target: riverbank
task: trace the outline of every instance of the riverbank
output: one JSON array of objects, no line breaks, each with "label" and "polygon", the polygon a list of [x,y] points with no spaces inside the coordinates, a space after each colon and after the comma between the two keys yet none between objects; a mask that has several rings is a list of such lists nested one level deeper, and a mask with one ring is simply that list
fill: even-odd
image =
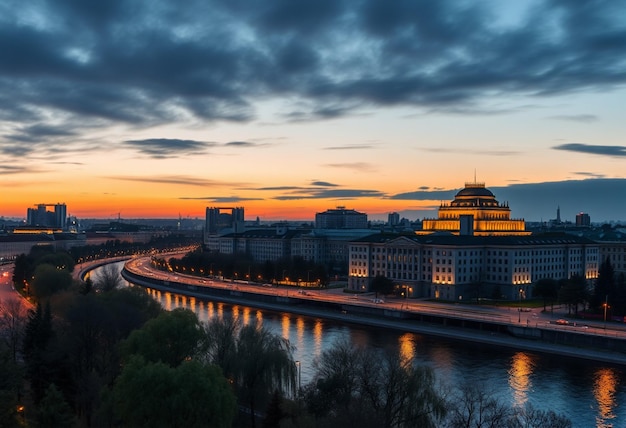
[{"label": "riverbank", "polygon": [[287,312],[310,317],[324,318],[338,322],[369,326],[444,338],[448,339],[530,351],[540,353],[554,354],[569,358],[584,359],[619,365],[626,365],[626,340],[615,338],[570,332],[563,330],[547,330],[536,327],[514,326],[492,320],[481,320],[465,319],[457,313],[448,316],[425,314],[340,302],[314,301],[296,296],[276,296],[239,289],[212,288],[206,285],[198,286],[145,276],[126,267],[122,271],[122,277],[133,284],[202,299],[249,306],[276,312]]}]

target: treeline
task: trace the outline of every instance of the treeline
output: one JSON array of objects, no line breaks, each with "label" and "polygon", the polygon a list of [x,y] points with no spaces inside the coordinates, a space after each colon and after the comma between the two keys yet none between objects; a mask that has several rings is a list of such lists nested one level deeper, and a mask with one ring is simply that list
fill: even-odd
[{"label": "treeline", "polygon": [[[224,318],[202,323],[194,313],[185,309],[166,311],[141,288],[115,287],[115,274],[112,269],[93,284],[71,281],[40,293],[40,286],[33,287],[34,306],[28,307],[22,301],[0,302],[0,426],[101,427],[304,427],[358,426],[362,427],[461,427],[472,426],[525,427],[570,427],[570,422],[561,415],[531,408],[514,408],[499,401],[478,385],[452,390],[442,387],[429,369],[401,356],[397,350],[365,349],[348,342],[338,342],[316,360],[312,382],[301,386],[292,346],[288,341],[257,325],[243,325],[236,319]],[[35,252],[31,253],[35,283],[50,284],[58,280],[56,271],[69,275],[71,268],[66,254]]]},{"label": "treeline", "polygon": [[603,318],[606,314],[606,319],[616,318],[622,320],[626,315],[626,279],[623,273],[616,273],[608,257],[599,265],[598,276],[590,285],[588,280],[579,275],[574,275],[570,278],[558,280],[550,278],[541,279],[534,284],[533,295],[543,299],[544,311],[548,305],[552,306],[556,303],[566,304],[575,315],[579,315],[580,308],[586,311],[586,315],[595,314],[597,318]]},{"label": "treeline", "polygon": [[69,253],[76,263],[80,263],[100,259],[153,252],[163,252],[183,247],[196,247],[201,245],[200,238],[196,237],[191,237],[184,234],[170,234],[161,236],[155,236],[145,243],[135,243],[118,239],[106,241],[104,244],[77,246],[69,249]]},{"label": "treeline", "polygon": [[245,280],[261,283],[284,283],[323,287],[328,285],[330,279],[326,265],[308,261],[301,257],[285,257],[275,261],[256,262],[248,255],[243,253],[231,254],[225,254],[205,251],[198,249],[188,253],[181,258],[166,258],[155,256],[152,260],[153,265],[159,269],[207,277],[216,276],[239,280]]}]

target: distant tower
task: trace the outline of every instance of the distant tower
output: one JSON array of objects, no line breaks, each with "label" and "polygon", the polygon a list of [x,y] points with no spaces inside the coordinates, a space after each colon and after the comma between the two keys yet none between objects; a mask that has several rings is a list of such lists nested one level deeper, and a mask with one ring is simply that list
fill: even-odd
[{"label": "distant tower", "polygon": [[393,212],[388,214],[388,225],[391,226],[397,226],[400,222],[400,218],[398,213],[397,212]]},{"label": "distant tower", "polygon": [[556,223],[559,224],[561,223],[560,209],[560,205],[559,207],[558,205],[557,210]]}]

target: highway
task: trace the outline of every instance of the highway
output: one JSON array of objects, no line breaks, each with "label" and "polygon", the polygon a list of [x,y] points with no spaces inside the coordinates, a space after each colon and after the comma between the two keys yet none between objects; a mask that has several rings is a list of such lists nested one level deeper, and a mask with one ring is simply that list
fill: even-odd
[{"label": "highway", "polygon": [[526,326],[545,329],[569,331],[574,330],[582,334],[617,337],[626,339],[626,325],[612,322],[592,321],[569,320],[567,325],[556,324],[557,319],[567,319],[567,311],[557,307],[554,313],[543,312],[541,308],[525,309],[521,312],[518,307],[497,307],[489,305],[479,305],[444,303],[416,299],[384,298],[376,299],[373,293],[357,295],[344,293],[342,288],[326,289],[307,289],[288,286],[274,286],[270,284],[257,284],[239,280],[235,281],[204,278],[176,273],[163,272],[152,267],[149,257],[139,257],[127,262],[126,268],[136,274],[161,280],[199,287],[211,287],[269,295],[334,302],[350,305],[368,306],[415,313],[441,315],[463,319],[491,321],[519,326]]}]

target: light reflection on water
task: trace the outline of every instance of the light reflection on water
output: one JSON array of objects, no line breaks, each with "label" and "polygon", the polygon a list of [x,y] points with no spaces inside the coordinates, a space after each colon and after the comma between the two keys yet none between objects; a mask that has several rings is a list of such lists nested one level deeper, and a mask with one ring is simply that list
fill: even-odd
[{"label": "light reflection on water", "polygon": [[479,345],[460,344],[450,341],[413,334],[351,325],[340,324],[325,320],[286,313],[274,313],[244,306],[203,301],[199,299],[148,289],[148,293],[168,310],[180,307],[188,308],[196,313],[201,321],[230,316],[241,319],[243,323],[260,325],[289,340],[294,347],[294,360],[301,361],[301,377],[303,386],[313,377],[313,361],[337,340],[349,338],[356,346],[384,347],[393,346],[398,347],[402,359],[410,359],[433,368],[437,379],[444,384],[454,388],[464,384],[485,385],[499,399],[512,406],[525,406],[528,402],[538,409],[551,410],[566,415],[572,422],[574,428],[604,428],[626,426],[626,388],[626,374],[622,368],[584,361],[569,360],[561,357],[535,354],[523,351],[510,351]]}]

